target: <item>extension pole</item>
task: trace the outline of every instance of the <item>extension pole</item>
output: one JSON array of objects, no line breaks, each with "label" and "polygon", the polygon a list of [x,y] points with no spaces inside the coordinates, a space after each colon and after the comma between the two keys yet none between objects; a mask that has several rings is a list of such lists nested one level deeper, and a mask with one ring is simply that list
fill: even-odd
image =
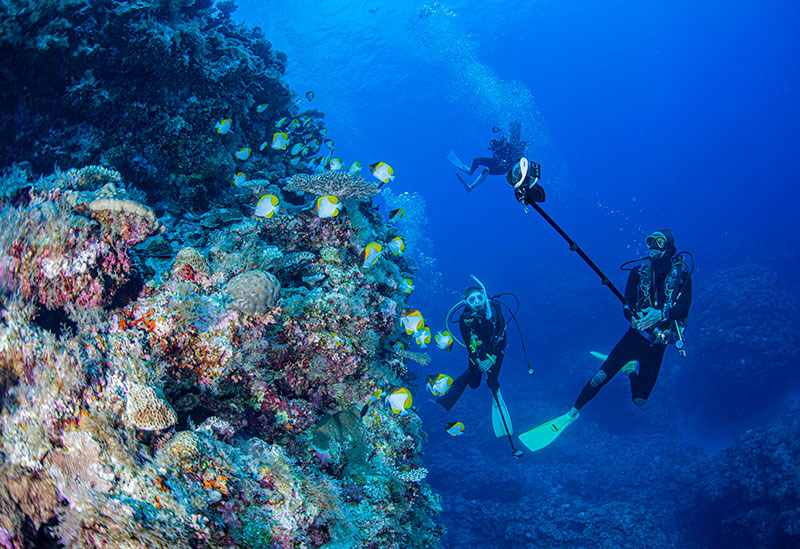
[{"label": "extension pole", "polygon": [[608,278],[586,254],[577,244],[536,202],[530,201],[527,204],[533,207],[569,244],[569,249],[576,252],[593,270],[601,279],[603,285],[607,286],[625,306],[626,301],[623,295]]}]

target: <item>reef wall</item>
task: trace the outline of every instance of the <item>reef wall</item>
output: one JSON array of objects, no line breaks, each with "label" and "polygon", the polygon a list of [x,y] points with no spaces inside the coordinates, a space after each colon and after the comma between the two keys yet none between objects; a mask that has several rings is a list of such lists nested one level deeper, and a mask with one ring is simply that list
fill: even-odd
[{"label": "reef wall", "polygon": [[[413,380],[405,361],[427,357],[391,347],[400,335],[399,314],[409,301],[401,284],[417,267],[403,256],[384,251],[373,265],[359,258],[369,243],[385,244],[403,231],[388,223],[373,203],[379,187],[354,173],[324,171],[328,158],[317,154],[325,132],[318,111],[306,110],[281,78],[285,60],[258,32],[230,20],[233,3],[185,0],[128,2],[63,0],[0,3],[0,55],[12,62],[0,71],[0,168],[0,208],[0,458],[0,547],[139,547],[437,547],[443,531],[434,521],[441,504],[427,483],[421,459],[422,424],[415,411],[376,400],[363,407],[374,391],[408,386]],[[332,216],[311,207],[321,195],[335,195],[340,212]],[[277,144],[276,132],[303,146],[302,153]],[[255,207],[264,196],[273,207],[269,214]]]}]

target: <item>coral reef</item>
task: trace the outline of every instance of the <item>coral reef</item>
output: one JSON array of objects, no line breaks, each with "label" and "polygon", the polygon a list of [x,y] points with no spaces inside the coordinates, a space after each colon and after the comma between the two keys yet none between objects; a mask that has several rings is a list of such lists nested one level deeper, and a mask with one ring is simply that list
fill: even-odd
[{"label": "coral reef", "polygon": [[[0,146],[0,167],[26,160],[36,174],[48,173],[55,164],[68,169],[95,163],[114,168],[147,192],[151,202],[162,200],[168,209],[205,209],[211,196],[219,201],[228,191],[231,174],[244,170],[251,179],[284,177],[290,173],[289,157],[271,149],[253,154],[242,167],[231,152],[246,146],[254,147],[273,131],[276,119],[301,115],[297,106],[290,102],[292,93],[282,79],[286,60],[284,54],[274,51],[259,29],[247,27],[231,19],[232,2],[143,0],[135,3],[100,0],[87,3],[68,0],[62,2],[10,0],[0,3],[0,53],[7,62],[0,76],[0,130],[5,137]],[[310,121],[303,127],[310,138],[320,138],[316,111],[307,111]],[[214,131],[216,121],[232,118],[233,131],[223,136]],[[70,178],[91,180],[94,175],[85,171],[82,175],[66,172]],[[261,104],[268,105],[261,113],[255,108]]]},{"label": "coral reef", "polygon": [[[0,239],[3,308],[0,323],[0,468],[9,479],[0,495],[0,509],[5,510],[0,537],[8,547],[42,542],[73,547],[322,547],[436,547],[442,530],[432,521],[441,509],[421,460],[422,422],[413,410],[400,417],[377,401],[362,418],[358,412],[375,388],[410,384],[406,362],[389,345],[401,335],[397,312],[408,304],[398,282],[414,267],[407,259],[390,256],[365,272],[355,260],[364,242],[388,239],[391,231],[368,203],[351,198],[346,215],[323,221],[291,203],[274,220],[235,220],[201,249],[185,246],[142,279],[134,291],[122,292],[138,271],[135,245],[151,234],[163,239],[161,223],[146,205],[132,201],[124,179],[112,170],[93,168],[60,173],[23,184],[28,200],[6,200],[3,213],[19,229]],[[49,330],[36,319],[63,306],[65,329]],[[92,251],[82,271],[73,265],[87,249]]]},{"label": "coral reef", "polygon": [[342,198],[370,198],[376,195],[378,191],[377,184],[364,180],[361,176],[354,176],[342,171],[325,171],[319,174],[310,175],[304,174],[297,174],[286,180],[285,187],[288,191],[312,193],[318,195],[332,195]]}]

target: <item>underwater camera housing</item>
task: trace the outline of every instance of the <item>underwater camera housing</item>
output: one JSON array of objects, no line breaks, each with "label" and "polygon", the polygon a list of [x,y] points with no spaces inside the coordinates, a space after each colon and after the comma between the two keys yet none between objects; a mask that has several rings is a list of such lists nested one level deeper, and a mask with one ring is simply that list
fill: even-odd
[{"label": "underwater camera housing", "polygon": [[541,175],[541,165],[535,162],[530,161],[523,157],[518,162],[507,174],[506,178],[508,182],[514,189],[516,199],[523,205],[530,205],[534,203],[545,201],[545,192],[543,187],[537,183]]}]

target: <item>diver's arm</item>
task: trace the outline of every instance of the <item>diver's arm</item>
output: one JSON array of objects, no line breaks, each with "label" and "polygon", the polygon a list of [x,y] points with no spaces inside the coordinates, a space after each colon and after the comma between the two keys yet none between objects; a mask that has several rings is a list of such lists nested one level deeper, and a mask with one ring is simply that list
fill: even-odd
[{"label": "diver's arm", "polygon": [[638,298],[639,270],[635,269],[630,272],[627,283],[625,293],[625,305],[623,309],[624,316],[629,322],[632,320],[634,311],[631,309],[636,306]]}]

